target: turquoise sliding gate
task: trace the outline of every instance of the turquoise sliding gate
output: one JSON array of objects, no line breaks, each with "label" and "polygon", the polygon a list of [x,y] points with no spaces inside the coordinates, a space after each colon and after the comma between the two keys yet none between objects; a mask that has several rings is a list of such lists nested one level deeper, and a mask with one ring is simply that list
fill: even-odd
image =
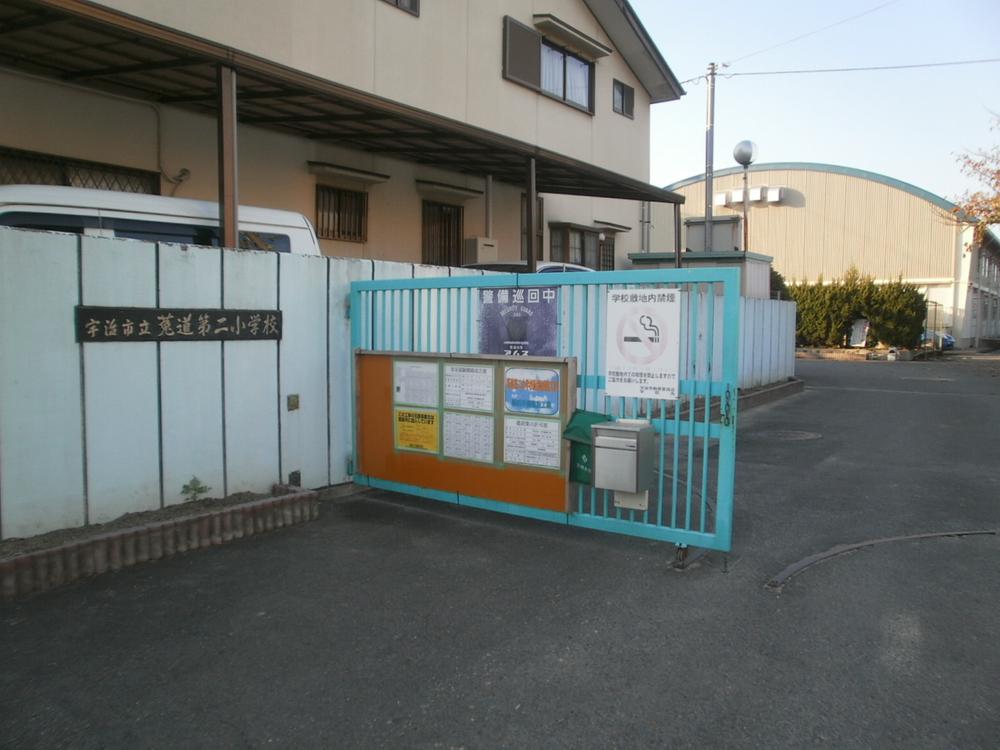
[{"label": "turquoise sliding gate", "polygon": [[[537,517],[584,527],[671,542],[680,545],[728,551],[731,547],[734,483],[739,352],[739,268],[714,268],[587,273],[475,276],[352,282],[350,308],[353,349],[402,352],[479,353],[480,290],[507,287],[555,287],[557,292],[557,356],[578,358],[577,407],[621,418],[649,418],[656,431],[656,472],[646,511],[616,508],[611,492],[580,485],[571,485],[570,513],[537,512]],[[606,395],[605,348],[608,291],[644,292],[653,289],[671,289],[680,291],[680,392],[677,401],[627,398]],[[394,485],[390,488],[430,498],[441,494],[412,485]],[[531,508],[490,502],[491,509],[532,516]],[[372,478],[355,476],[356,483],[387,486]]]}]

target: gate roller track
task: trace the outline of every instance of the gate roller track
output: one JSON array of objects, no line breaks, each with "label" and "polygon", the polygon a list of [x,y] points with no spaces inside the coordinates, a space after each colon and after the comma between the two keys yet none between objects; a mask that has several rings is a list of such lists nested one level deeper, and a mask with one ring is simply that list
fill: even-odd
[{"label": "gate roller track", "polygon": [[788,566],[767,582],[766,588],[778,591],[793,577],[807,568],[824,561],[860,549],[887,543],[946,537],[960,537],[978,535],[997,535],[1000,531],[996,529],[926,533],[869,540],[857,543],[836,545],[828,550],[802,559]]}]

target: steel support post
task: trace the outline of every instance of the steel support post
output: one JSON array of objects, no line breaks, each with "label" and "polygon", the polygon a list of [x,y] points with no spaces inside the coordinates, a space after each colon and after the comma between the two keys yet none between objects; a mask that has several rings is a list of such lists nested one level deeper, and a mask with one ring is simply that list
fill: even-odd
[{"label": "steel support post", "polygon": [[237,148],[236,71],[231,68],[219,65],[218,70],[218,108],[217,127],[218,143],[219,213],[221,242],[224,247],[238,247],[238,171]]}]

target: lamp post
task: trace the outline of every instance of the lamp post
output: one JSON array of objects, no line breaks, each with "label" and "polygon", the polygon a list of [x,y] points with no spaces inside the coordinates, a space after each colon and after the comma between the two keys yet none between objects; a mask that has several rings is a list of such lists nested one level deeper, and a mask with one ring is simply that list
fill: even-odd
[{"label": "lamp post", "polygon": [[746,253],[748,248],[748,206],[749,202],[748,189],[748,169],[750,164],[755,160],[757,152],[756,144],[749,140],[745,140],[738,143],[734,149],[733,155],[735,160],[743,166],[743,252]]}]

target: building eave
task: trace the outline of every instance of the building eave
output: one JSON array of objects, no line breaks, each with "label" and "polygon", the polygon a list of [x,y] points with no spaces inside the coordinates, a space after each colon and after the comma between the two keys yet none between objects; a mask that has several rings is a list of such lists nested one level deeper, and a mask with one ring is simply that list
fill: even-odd
[{"label": "building eave", "polygon": [[686,93],[669,67],[656,45],[627,0],[584,0],[585,4],[607,33],[612,42],[648,93],[652,104],[676,100]]}]

